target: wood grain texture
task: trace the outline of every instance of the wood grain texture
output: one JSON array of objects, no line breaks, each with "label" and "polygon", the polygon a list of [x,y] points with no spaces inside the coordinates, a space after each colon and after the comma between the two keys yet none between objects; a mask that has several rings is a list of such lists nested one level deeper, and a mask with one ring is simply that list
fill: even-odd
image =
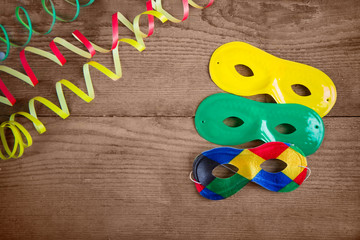
[{"label": "wood grain texture", "polygon": [[[88,104],[70,94],[66,95],[72,116],[63,121],[39,105],[39,115],[49,130],[41,136],[37,134],[30,123],[23,121],[34,137],[34,145],[26,151],[21,159],[0,162],[0,239],[224,239],[360,239],[360,158],[360,82],[360,4],[355,0],[332,1],[296,0],[273,1],[267,0],[216,0],[214,6],[202,11],[190,9],[190,17],[186,22],[179,24],[157,22],[154,36],[146,40],[147,48],[142,54],[124,45],[120,50],[124,76],[115,82],[92,70],[95,87],[96,99]],[[329,75],[337,87],[338,101],[329,115],[324,118],[326,132],[324,141],[319,150],[308,159],[313,174],[298,190],[285,194],[273,193],[251,183],[227,200],[214,202],[202,198],[188,178],[194,157],[203,151],[217,146],[201,138],[194,128],[193,117],[198,104],[207,96],[220,91],[208,76],[208,63],[212,53],[218,46],[231,41],[245,41],[280,57],[317,67]],[[52,37],[61,36],[80,47],[70,35],[77,28],[91,40],[103,46],[111,46],[111,14],[119,10],[131,19],[145,9],[145,0],[97,0],[93,5],[81,10],[79,19],[72,23],[57,23],[52,33],[47,36],[34,36],[30,46],[46,49]],[[82,66],[86,60],[64,50],[68,63],[61,67],[28,53],[29,63],[41,82],[34,88],[3,73],[0,76],[18,101],[14,107],[0,106],[0,121],[6,121],[11,113],[28,109],[27,101],[34,96],[43,96],[55,101],[55,82],[64,78],[84,88]],[[14,10],[20,3],[16,1],[1,0],[0,23],[6,26],[12,36],[21,41],[26,35],[14,20]],[[40,29],[46,29],[45,16],[38,1],[23,1],[21,5],[27,8]],[[181,17],[181,0],[164,0],[164,8]],[[13,49],[10,58],[3,64],[22,70],[18,56],[20,49]],[[97,54],[93,59],[109,67],[113,65],[110,54]],[[272,101],[268,96],[261,95],[250,98],[262,101]],[[56,3],[62,13],[69,7],[65,4]],[[119,27],[125,36],[132,36],[125,28]],[[251,147],[259,143],[249,143],[237,147]]]},{"label": "wood grain texture", "polygon": [[210,201],[200,196],[196,191],[188,176],[194,158],[198,153],[216,146],[203,139],[193,130],[193,118],[173,117],[144,117],[140,118],[126,117],[79,118],[75,117],[64,121],[52,118],[45,118],[49,129],[45,136],[38,136],[34,139],[37,144],[30,149],[21,160],[2,162],[0,180],[1,184],[0,193],[2,200],[0,207],[2,237],[10,239],[15,236],[19,239],[102,239],[137,238],[144,237],[152,239],[164,238],[217,239],[302,239],[306,237],[312,239],[355,239],[359,234],[359,188],[360,180],[358,176],[360,147],[359,136],[351,133],[359,130],[359,118],[327,118],[325,122],[327,133],[325,141],[317,153],[308,158],[313,173],[304,185],[294,192],[283,194],[268,191],[252,183],[230,198],[221,202]]}]

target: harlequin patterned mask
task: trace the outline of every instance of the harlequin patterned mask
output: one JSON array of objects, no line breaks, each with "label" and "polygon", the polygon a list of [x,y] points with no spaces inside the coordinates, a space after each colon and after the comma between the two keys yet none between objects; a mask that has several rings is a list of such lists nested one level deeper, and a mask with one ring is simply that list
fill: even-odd
[{"label": "harlequin patterned mask", "polygon": [[[220,200],[231,196],[237,192],[250,182],[254,182],[269,190],[277,192],[289,192],[294,190],[302,184],[306,177],[307,171],[307,161],[300,149],[290,144],[279,142],[270,142],[255,148],[247,149],[238,149],[226,147],[217,148],[204,152],[197,156],[193,164],[193,170],[194,180],[197,190],[202,196],[211,200]],[[287,167],[280,172],[272,173],[263,170],[260,165],[268,159],[279,159],[286,163]],[[218,165],[229,164],[235,166],[238,170],[234,175],[228,178],[223,178],[215,177],[212,172]]]}]

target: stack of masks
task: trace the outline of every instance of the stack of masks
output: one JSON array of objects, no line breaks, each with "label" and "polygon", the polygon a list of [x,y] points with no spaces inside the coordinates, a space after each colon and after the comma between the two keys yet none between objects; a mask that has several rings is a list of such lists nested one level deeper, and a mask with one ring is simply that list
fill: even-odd
[{"label": "stack of masks", "polygon": [[[241,42],[232,42],[223,45],[214,52],[210,60],[209,69],[211,77],[217,86],[229,93],[220,93],[212,95],[203,100],[196,111],[195,120],[195,125],[198,132],[203,138],[213,143],[223,145],[237,145],[256,140],[261,140],[266,143],[254,149],[239,149],[227,147],[216,148],[202,153],[196,157],[193,166],[194,182],[199,193],[208,199],[217,200],[226,198],[234,194],[251,181],[256,183],[271,191],[282,192],[288,192],[296,189],[305,179],[308,170],[306,156],[315,153],[322,143],[324,136],[324,125],[321,118],[329,112],[336,102],[336,89],[331,79],[323,72],[310,66],[278,58],[248,44]],[[277,159],[286,163],[286,168],[279,172],[273,173],[263,170],[260,165],[268,159]],[[234,175],[228,178],[221,178],[213,176],[213,171],[218,165],[233,165],[237,170]],[[240,96],[249,96],[258,94],[267,94],[273,97],[277,103],[263,103],[250,100]],[[246,66],[252,70],[251,76],[242,76],[236,69],[237,64]],[[297,94],[293,89],[293,85],[301,85],[310,92],[305,96]],[[277,131],[280,126],[285,127],[285,131]],[[228,120],[232,120],[232,125],[228,124]]]}]

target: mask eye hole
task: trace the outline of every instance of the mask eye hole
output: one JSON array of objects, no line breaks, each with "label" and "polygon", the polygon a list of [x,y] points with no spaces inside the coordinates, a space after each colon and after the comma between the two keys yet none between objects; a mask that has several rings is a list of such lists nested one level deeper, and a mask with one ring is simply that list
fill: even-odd
[{"label": "mask eye hole", "polygon": [[224,118],[223,123],[226,125],[233,128],[239,127],[244,124],[244,121],[241,119],[237,117],[229,117],[225,119]]},{"label": "mask eye hole", "polygon": [[300,84],[295,84],[291,86],[292,90],[298,95],[301,96],[310,96],[311,94],[310,90],[305,86]]},{"label": "mask eye hole", "polygon": [[279,133],[284,134],[290,134],[296,131],[296,128],[290,124],[284,123],[282,124],[280,124],[275,128]]},{"label": "mask eye hole", "polygon": [[287,167],[287,163],[284,162],[284,161],[277,159],[271,159],[264,161],[260,166],[264,171],[272,173],[277,173],[282,171]]},{"label": "mask eye hole", "polygon": [[245,77],[249,77],[254,76],[254,74],[252,70],[247,66],[242,64],[237,64],[239,65],[235,65],[235,68],[237,72],[241,75]]},{"label": "mask eye hole", "polygon": [[223,179],[229,178],[236,174],[236,173],[239,169],[235,166],[230,164],[221,164],[223,165],[218,165],[217,167],[213,169],[212,174],[214,176],[218,178],[225,178]]}]

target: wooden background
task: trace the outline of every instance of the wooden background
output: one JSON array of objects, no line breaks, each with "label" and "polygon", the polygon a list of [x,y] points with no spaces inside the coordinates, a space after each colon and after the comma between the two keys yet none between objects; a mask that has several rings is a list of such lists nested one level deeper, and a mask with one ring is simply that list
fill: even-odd
[{"label": "wooden background", "polygon": [[[0,162],[0,239],[259,239],[360,239],[360,180],[359,175],[360,135],[360,5],[358,0],[286,0],[282,1],[258,0],[216,0],[212,7],[202,11],[190,7],[190,17],[186,22],[179,24],[157,22],[154,36],[146,40],[147,48],[142,54],[127,45],[120,48],[124,76],[115,83],[96,71],[92,72],[96,95],[95,101],[87,104],[71,94],[66,95],[72,115],[64,121],[45,108],[38,106],[40,119],[45,122],[48,131],[39,136],[29,123],[25,124],[34,136],[34,143],[20,159]],[[286,194],[274,193],[252,183],[230,198],[222,201],[210,201],[200,196],[188,178],[194,157],[203,151],[217,146],[201,138],[194,128],[193,117],[198,104],[207,96],[221,91],[211,80],[208,73],[208,62],[213,51],[221,45],[231,41],[245,41],[279,57],[311,65],[327,73],[337,86],[338,100],[330,114],[324,118],[326,132],[324,141],[319,150],[308,158],[313,175],[297,190]],[[68,61],[63,67],[28,53],[30,65],[41,82],[34,88],[1,72],[1,77],[18,101],[14,107],[0,106],[0,121],[6,121],[11,113],[21,110],[28,111],[27,103],[32,97],[41,96],[56,100],[55,83],[63,77],[84,88],[82,66],[87,60],[62,49]],[[145,9],[145,0],[96,0],[93,5],[82,9],[78,20],[72,23],[57,23],[53,32],[47,36],[34,36],[30,45],[48,50],[48,43],[57,35],[79,45],[71,36],[71,32],[78,29],[92,41],[110,47],[111,43],[111,15],[118,10],[131,19]],[[42,11],[40,1],[22,1],[0,0],[0,23],[6,26],[11,38],[21,41],[27,35],[15,20],[15,7],[21,5],[27,8],[38,29],[46,30],[51,19]],[[181,0],[164,0],[164,8],[181,17]],[[23,71],[18,56],[20,49],[12,49],[10,58],[3,64]],[[110,54],[97,54],[93,59],[112,68],[112,59]],[[60,14],[71,16],[73,9],[60,1],[55,1]],[[123,36],[133,36],[123,27],[119,28]],[[269,97],[259,95],[254,99],[265,100]],[[239,147],[256,146],[257,141]]]}]

